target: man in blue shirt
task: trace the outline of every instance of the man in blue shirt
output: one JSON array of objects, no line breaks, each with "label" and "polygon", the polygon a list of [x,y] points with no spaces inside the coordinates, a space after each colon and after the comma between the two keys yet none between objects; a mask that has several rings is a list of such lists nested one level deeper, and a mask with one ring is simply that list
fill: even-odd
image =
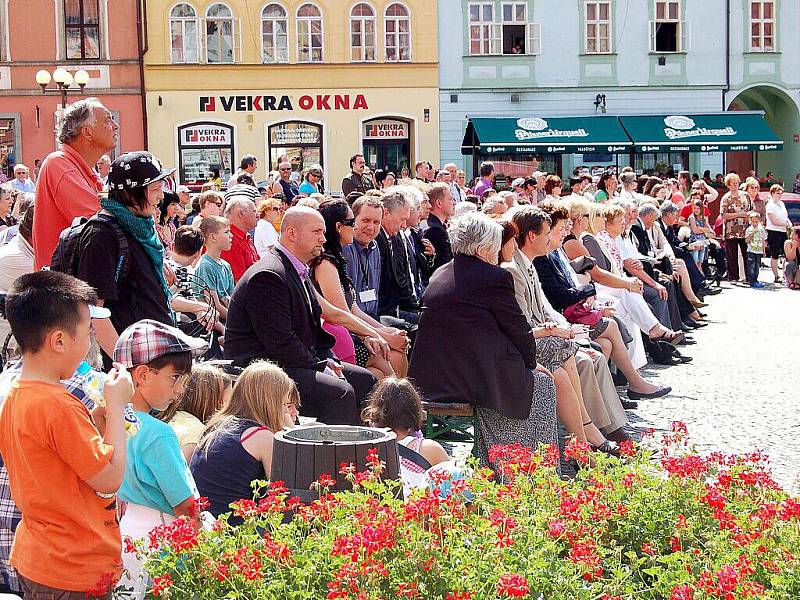
[{"label": "man in blue shirt", "polygon": [[365,196],[360,198],[353,204],[352,208],[355,219],[354,239],[353,243],[343,248],[343,253],[347,261],[347,267],[348,275],[353,283],[356,303],[366,313],[375,319],[379,319],[378,302],[378,292],[380,284],[381,268],[381,256],[375,240],[380,230],[383,213],[383,204],[378,197]]},{"label": "man in blue shirt", "polygon": [[35,193],[35,184],[29,177],[29,171],[28,167],[21,163],[14,166],[14,172],[15,178],[10,183],[12,188],[24,193]]}]

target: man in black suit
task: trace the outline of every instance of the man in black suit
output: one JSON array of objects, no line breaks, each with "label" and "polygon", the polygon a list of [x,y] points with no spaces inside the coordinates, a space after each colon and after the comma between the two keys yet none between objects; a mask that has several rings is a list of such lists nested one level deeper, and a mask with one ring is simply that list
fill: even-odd
[{"label": "man in black suit", "polygon": [[434,255],[434,249],[430,242],[424,239],[423,234],[420,228],[421,206],[420,202],[416,197],[406,196],[410,204],[410,215],[406,223],[406,227],[400,231],[400,235],[403,239],[406,246],[410,272],[417,298],[421,298],[429,282]]},{"label": "man in black suit", "polygon": [[410,203],[400,190],[393,190],[383,195],[384,212],[381,230],[376,239],[381,258],[381,274],[378,292],[378,312],[381,321],[386,325],[409,329],[409,324],[415,324],[418,320],[419,307],[418,298],[412,283],[409,268],[407,247],[399,233],[406,224],[410,214]]},{"label": "man in black suit", "polygon": [[357,192],[362,196],[367,190],[374,189],[373,180],[364,174],[366,163],[363,155],[357,154],[350,158],[349,162],[351,170],[351,174],[342,180],[342,193],[346,199],[352,192]]},{"label": "man in black suit", "polygon": [[455,213],[455,204],[450,187],[444,183],[431,184],[428,190],[428,195],[431,205],[424,237],[432,243],[435,253],[432,271],[451,261],[453,257],[449,238],[446,226],[447,221]]},{"label": "man in black suit", "polygon": [[308,207],[294,207],[286,212],[283,219],[280,241],[264,258],[248,269],[238,283],[231,298],[226,329],[225,356],[239,366],[245,366],[254,360],[265,359],[275,362],[296,382],[301,399],[301,414],[314,417],[326,424],[360,424],[360,406],[376,381],[368,370],[352,365],[340,363],[331,352],[335,339],[321,328],[321,317],[331,324],[343,325],[356,334],[366,336],[364,343],[372,350],[388,354],[388,346],[383,339],[369,337],[369,331],[351,313],[335,308],[316,292],[309,278],[308,262],[321,254],[325,238],[325,223],[319,212]]}]

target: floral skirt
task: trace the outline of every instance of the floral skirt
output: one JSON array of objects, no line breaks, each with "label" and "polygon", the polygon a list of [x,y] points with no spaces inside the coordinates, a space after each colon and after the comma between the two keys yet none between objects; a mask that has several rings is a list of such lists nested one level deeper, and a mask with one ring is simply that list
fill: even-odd
[{"label": "floral skirt", "polygon": [[476,441],[480,465],[489,466],[489,448],[496,445],[510,445],[518,442],[524,446],[536,449],[541,444],[549,445],[557,442],[556,393],[554,380],[541,372],[534,371],[534,388],[529,417],[525,419],[510,418],[495,410],[480,407],[476,408],[477,423]]},{"label": "floral skirt", "polygon": [[573,341],[554,336],[546,336],[536,340],[536,358],[539,363],[552,372],[555,369],[562,367],[564,363],[576,354],[579,348],[577,344]]}]

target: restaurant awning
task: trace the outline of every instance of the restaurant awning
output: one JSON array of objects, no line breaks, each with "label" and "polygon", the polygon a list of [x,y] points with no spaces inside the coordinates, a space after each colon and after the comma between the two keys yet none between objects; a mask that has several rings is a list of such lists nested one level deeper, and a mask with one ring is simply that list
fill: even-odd
[{"label": "restaurant awning", "polygon": [[619,119],[633,143],[635,153],[676,152],[778,151],[783,149],[783,142],[771,129],[761,112],[731,111],[711,114],[675,115],[620,116]]},{"label": "restaurant awning", "polygon": [[474,117],[469,120],[462,145],[462,155],[532,154],[543,153],[553,154],[576,153],[627,153],[631,151],[632,144],[616,116],[587,116],[585,117],[530,117],[508,118]]}]

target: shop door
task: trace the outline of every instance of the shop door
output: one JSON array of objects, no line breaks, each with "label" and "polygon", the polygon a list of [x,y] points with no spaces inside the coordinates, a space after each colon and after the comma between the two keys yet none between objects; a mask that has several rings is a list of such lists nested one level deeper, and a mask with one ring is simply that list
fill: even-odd
[{"label": "shop door", "polygon": [[370,141],[364,143],[364,155],[367,163],[371,169],[383,169],[399,174],[403,166],[409,167],[409,146],[408,141]]}]

